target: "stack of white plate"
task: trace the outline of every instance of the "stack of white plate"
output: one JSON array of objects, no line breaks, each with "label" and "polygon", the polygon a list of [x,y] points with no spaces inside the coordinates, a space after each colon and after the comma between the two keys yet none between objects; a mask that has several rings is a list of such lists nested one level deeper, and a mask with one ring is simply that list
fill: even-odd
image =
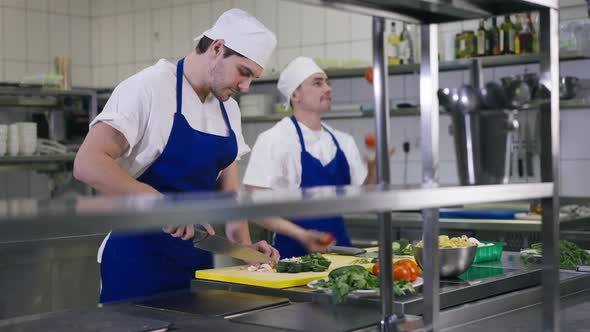
[{"label": "stack of white plate", "polygon": [[7,149],[8,155],[13,156],[17,156],[19,152],[19,127],[17,123],[15,123],[8,126],[8,130]]},{"label": "stack of white plate", "polygon": [[5,155],[7,151],[8,139],[8,125],[4,125],[0,124],[0,157],[1,157]]},{"label": "stack of white plate", "polygon": [[19,153],[22,155],[29,156],[34,154],[36,150],[37,146],[37,124],[34,122],[18,122],[19,142]]}]

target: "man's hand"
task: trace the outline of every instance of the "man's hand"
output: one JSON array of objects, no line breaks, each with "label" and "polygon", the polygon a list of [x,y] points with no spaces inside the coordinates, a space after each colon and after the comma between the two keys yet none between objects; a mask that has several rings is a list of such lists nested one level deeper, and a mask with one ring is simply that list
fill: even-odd
[{"label": "man's hand", "polygon": [[326,233],[313,230],[306,230],[299,238],[299,240],[305,247],[309,252],[325,252],[328,247],[336,244],[333,236],[329,233]]},{"label": "man's hand", "polygon": [[268,256],[274,261],[274,266],[279,261],[280,257],[280,255],[278,251],[264,240],[263,240],[248,246]]},{"label": "man's hand", "polygon": [[[194,225],[184,225],[178,226],[174,225],[172,226],[167,226],[163,228],[164,232],[169,234],[173,237],[177,238],[181,238],[183,240],[189,240],[193,238],[195,233]],[[203,226],[210,235],[215,235],[215,232],[213,228],[210,224],[202,224]]]}]

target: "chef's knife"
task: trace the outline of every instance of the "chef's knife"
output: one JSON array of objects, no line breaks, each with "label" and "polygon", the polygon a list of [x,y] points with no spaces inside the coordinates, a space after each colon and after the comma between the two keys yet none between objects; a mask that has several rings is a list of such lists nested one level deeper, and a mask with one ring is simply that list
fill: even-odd
[{"label": "chef's knife", "polygon": [[256,250],[249,247],[231,242],[226,238],[215,235],[211,235],[200,225],[195,225],[195,235],[193,241],[195,247],[215,253],[233,257],[244,261],[248,263],[266,263],[274,265],[275,263],[272,258]]},{"label": "chef's knife", "polygon": [[329,253],[352,256],[360,256],[366,253],[366,250],[361,248],[348,247],[340,246],[330,246],[326,248],[326,252]]}]

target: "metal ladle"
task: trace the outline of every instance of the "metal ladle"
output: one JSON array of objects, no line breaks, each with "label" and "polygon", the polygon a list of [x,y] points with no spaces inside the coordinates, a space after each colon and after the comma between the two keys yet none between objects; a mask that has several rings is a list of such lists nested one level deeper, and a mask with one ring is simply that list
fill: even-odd
[{"label": "metal ladle", "polygon": [[498,83],[494,81],[489,81],[491,82],[486,83],[484,87],[480,90],[483,105],[488,109],[497,110],[507,108],[508,104],[508,100],[506,92],[502,86]]},{"label": "metal ladle", "polygon": [[469,113],[477,110],[481,107],[481,102],[480,97],[478,93],[472,86],[468,85],[463,85],[459,88],[458,95],[458,100],[456,106],[458,111],[465,113]]}]

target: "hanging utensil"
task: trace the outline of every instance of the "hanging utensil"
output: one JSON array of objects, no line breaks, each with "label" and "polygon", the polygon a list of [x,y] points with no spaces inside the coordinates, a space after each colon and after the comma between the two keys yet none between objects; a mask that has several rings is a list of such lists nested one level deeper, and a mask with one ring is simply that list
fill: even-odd
[{"label": "hanging utensil", "polygon": [[463,113],[469,113],[477,110],[480,108],[481,104],[480,96],[472,86],[468,85],[462,85],[459,89],[458,93],[457,110]]},{"label": "hanging utensil", "polygon": [[509,106],[514,109],[520,109],[528,103],[531,99],[531,92],[529,86],[521,80],[514,79],[510,84],[508,91],[508,96]]},{"label": "hanging utensil", "polygon": [[498,83],[494,81],[489,81],[491,82],[486,83],[484,87],[480,90],[482,102],[487,109],[498,110],[502,109],[507,108],[508,104],[506,92],[502,86]]},{"label": "hanging utensil", "polygon": [[443,89],[439,89],[437,93],[439,99],[439,103],[445,110],[446,111],[450,113],[456,110],[456,102],[458,98],[458,89],[456,88],[445,88]]}]

